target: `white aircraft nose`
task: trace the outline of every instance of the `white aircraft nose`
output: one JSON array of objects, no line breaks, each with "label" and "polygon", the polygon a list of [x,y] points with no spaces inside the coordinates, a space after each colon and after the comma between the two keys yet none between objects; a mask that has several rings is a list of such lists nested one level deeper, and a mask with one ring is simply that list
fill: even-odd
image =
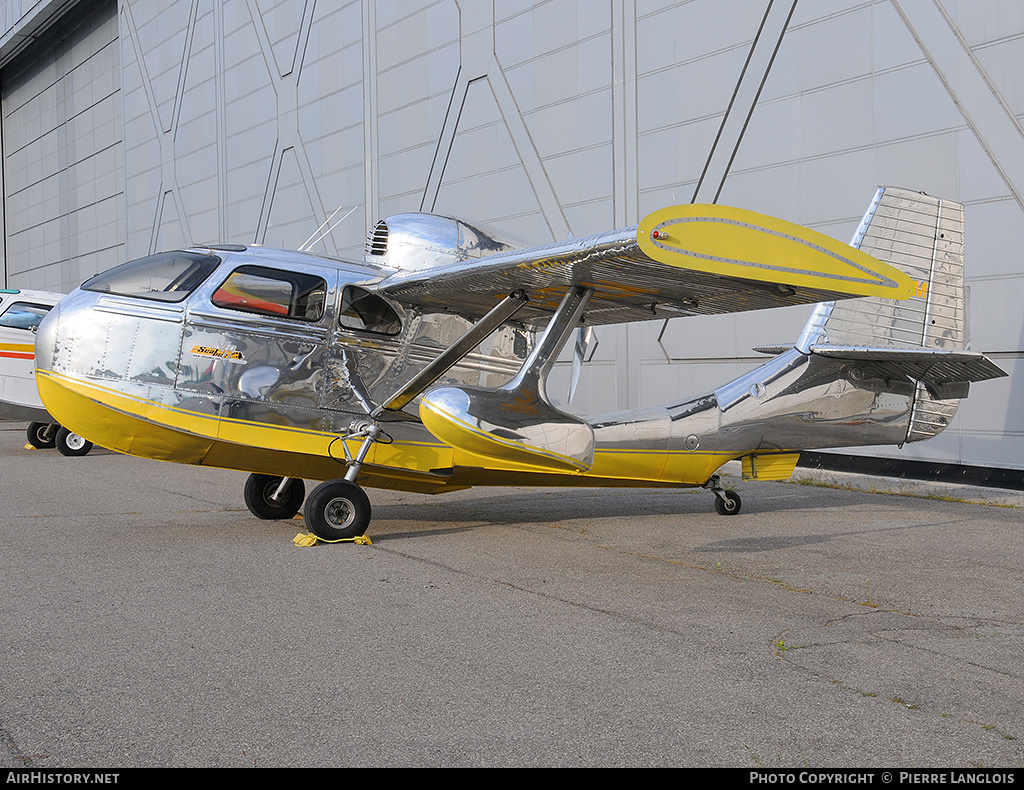
[{"label": "white aircraft nose", "polygon": [[52,370],[54,351],[58,339],[60,318],[60,304],[53,307],[42,320],[37,329],[35,337],[35,364],[37,369],[48,371]]}]

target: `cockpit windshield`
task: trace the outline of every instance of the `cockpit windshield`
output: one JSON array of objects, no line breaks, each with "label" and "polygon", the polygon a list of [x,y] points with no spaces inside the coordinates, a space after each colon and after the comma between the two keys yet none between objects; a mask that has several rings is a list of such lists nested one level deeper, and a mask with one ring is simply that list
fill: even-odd
[{"label": "cockpit windshield", "polygon": [[183,251],[160,253],[131,261],[99,274],[88,280],[81,286],[83,290],[137,297],[165,302],[180,302],[196,289],[220,264],[220,258],[214,255]]},{"label": "cockpit windshield", "polygon": [[51,305],[46,305],[24,302],[14,302],[0,317],[0,326],[35,331],[38,326],[51,308]]}]

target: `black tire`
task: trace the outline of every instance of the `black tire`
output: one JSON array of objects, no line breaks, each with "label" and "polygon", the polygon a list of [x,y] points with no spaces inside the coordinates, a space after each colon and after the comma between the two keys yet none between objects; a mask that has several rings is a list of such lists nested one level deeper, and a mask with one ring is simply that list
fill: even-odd
[{"label": "black tire", "polygon": [[305,487],[302,479],[292,478],[280,500],[274,501],[272,497],[280,484],[282,477],[263,474],[250,474],[244,486],[244,500],[251,513],[259,518],[268,520],[289,519],[296,515],[301,507],[305,496]]},{"label": "black tire", "polygon": [[304,517],[308,529],[315,535],[326,540],[338,540],[355,538],[364,534],[369,524],[371,512],[370,502],[364,491],[357,484],[341,479],[323,482],[312,493],[307,500],[304,510]]},{"label": "black tire", "polygon": [[736,492],[725,490],[723,493],[727,501],[716,495],[715,498],[715,507],[716,511],[719,515],[728,516],[739,514],[741,507],[741,501],[740,497]]},{"label": "black tire", "polygon": [[83,456],[89,453],[93,446],[91,442],[61,426],[57,431],[55,440],[57,449],[62,455],[70,457]]},{"label": "black tire", "polygon": [[43,422],[32,422],[27,429],[27,438],[29,443],[36,449],[53,449],[56,445],[56,438],[57,426]]}]

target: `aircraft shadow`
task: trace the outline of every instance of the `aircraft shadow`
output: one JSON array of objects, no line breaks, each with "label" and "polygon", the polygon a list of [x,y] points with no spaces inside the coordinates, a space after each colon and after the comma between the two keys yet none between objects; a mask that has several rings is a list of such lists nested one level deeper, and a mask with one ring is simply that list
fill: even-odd
[{"label": "aircraft shadow", "polygon": [[[734,517],[721,517],[714,513],[712,494],[699,490],[659,491],[628,489],[605,489],[586,492],[580,497],[580,490],[525,490],[510,494],[456,500],[432,499],[422,502],[375,505],[370,534],[372,540],[382,540],[459,534],[486,527],[547,524],[563,524],[591,519],[622,519],[625,528],[641,518],[675,516],[681,519],[681,527],[707,524],[710,518],[723,528],[751,524],[747,517],[762,517],[775,513],[819,512],[826,508],[840,510],[876,502],[887,495],[841,489],[794,487],[792,493],[776,488],[777,483],[759,485],[761,492],[750,486],[744,487],[744,511]],[[731,538],[693,547],[694,551],[705,553],[757,553],[802,548],[856,535],[934,526],[929,523],[800,535],[754,535]],[[412,529],[400,529],[411,523],[417,525]]]}]

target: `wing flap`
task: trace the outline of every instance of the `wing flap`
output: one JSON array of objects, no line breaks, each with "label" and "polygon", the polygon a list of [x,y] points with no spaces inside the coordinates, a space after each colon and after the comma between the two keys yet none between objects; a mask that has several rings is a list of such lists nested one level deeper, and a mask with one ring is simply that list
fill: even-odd
[{"label": "wing flap", "polygon": [[[657,211],[636,227],[549,245],[510,251],[426,269],[399,272],[384,279],[378,287],[380,292],[402,303],[430,311],[452,311],[471,319],[481,316],[512,291],[523,289],[531,300],[516,317],[528,323],[545,322],[570,286],[583,286],[595,290],[584,320],[591,325],[740,312],[871,295],[905,299],[913,285],[901,271],[849,246],[811,230],[754,212],[717,206],[690,205]],[[655,231],[668,237],[662,240],[654,238]]]}]

